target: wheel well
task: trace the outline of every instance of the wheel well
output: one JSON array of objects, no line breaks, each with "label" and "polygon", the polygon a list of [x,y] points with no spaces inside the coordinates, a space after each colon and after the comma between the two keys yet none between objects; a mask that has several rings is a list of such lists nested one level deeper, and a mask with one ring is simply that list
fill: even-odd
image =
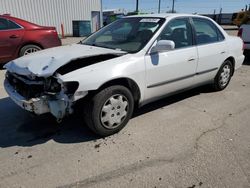
[{"label": "wheel well", "polygon": [[232,77],[234,75],[235,67],[235,61],[234,57],[230,56],[232,57],[227,58],[225,61],[229,60],[232,64],[233,68]]},{"label": "wheel well", "polygon": [[103,89],[113,85],[121,85],[129,89],[131,92],[133,96],[135,103],[136,106],[138,106],[140,98],[141,98],[141,93],[139,88],[135,81],[131,80],[133,79],[125,78],[118,78],[120,79],[115,79],[107,82],[102,85],[97,91],[93,91],[96,93],[98,91],[103,90]]},{"label": "wheel well", "polygon": [[30,45],[35,45],[41,48],[42,49],[44,49],[43,46],[38,43],[34,42],[27,42],[29,43],[22,44],[20,48],[19,47],[18,56],[20,56],[21,49],[25,46]]}]

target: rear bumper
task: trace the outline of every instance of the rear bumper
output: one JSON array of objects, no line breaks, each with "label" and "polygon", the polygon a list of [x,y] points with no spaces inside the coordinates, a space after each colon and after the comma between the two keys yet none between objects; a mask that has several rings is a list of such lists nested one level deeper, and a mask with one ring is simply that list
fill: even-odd
[{"label": "rear bumper", "polygon": [[245,57],[246,56],[242,55],[238,57],[235,59],[235,69],[236,71],[239,67],[240,68],[244,61]]},{"label": "rear bumper", "polygon": [[44,49],[55,47],[61,46],[62,44],[62,43],[61,39],[57,36],[48,36],[47,38],[41,41],[41,45],[42,45]]},{"label": "rear bumper", "polygon": [[39,115],[50,112],[49,107],[48,103],[47,105],[47,100],[42,98],[33,98],[29,100],[27,100],[15,91],[15,89],[11,86],[7,80],[4,81],[4,86],[6,91],[11,99],[19,106],[24,109],[28,111],[36,114]]}]

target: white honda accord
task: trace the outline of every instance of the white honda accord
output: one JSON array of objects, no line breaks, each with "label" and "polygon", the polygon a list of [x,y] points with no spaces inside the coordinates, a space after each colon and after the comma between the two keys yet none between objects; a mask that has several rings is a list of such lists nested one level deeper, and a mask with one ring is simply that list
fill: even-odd
[{"label": "white honda accord", "polygon": [[174,14],[152,14],[147,15],[127,17],[120,19],[105,27],[79,43],[45,50],[14,60],[4,66],[7,70],[4,84],[7,92],[12,100],[25,110],[38,114],[50,113],[60,122],[65,116],[73,113],[75,105],[80,106],[86,124],[96,133],[102,136],[108,136],[121,130],[128,122],[132,115],[135,106],[139,107],[157,99],[191,88],[206,84],[212,85],[215,91],[226,89],[235,70],[239,68],[243,62],[243,43],[240,38],[227,35],[225,31],[212,20],[206,17],[196,15]]}]

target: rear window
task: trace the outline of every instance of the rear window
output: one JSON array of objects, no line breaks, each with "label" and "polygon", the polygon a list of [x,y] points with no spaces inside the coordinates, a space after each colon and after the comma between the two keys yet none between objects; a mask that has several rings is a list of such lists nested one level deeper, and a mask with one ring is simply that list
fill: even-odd
[{"label": "rear window", "polygon": [[0,30],[6,30],[17,29],[21,28],[19,25],[9,20],[4,18],[0,18]]}]

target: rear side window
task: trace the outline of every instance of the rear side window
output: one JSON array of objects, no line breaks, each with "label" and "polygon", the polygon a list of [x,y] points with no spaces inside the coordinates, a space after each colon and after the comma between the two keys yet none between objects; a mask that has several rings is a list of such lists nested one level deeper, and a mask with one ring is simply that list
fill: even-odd
[{"label": "rear side window", "polygon": [[13,22],[4,18],[0,18],[0,30],[6,30],[17,29],[22,28],[20,26]]},{"label": "rear side window", "polygon": [[195,18],[193,18],[194,27],[196,32],[196,41],[198,45],[201,44],[207,44],[217,42],[224,40],[224,37],[217,27],[210,21],[205,19]]},{"label": "rear side window", "polygon": [[5,19],[0,18],[0,30],[4,30],[8,29],[8,21]]}]

